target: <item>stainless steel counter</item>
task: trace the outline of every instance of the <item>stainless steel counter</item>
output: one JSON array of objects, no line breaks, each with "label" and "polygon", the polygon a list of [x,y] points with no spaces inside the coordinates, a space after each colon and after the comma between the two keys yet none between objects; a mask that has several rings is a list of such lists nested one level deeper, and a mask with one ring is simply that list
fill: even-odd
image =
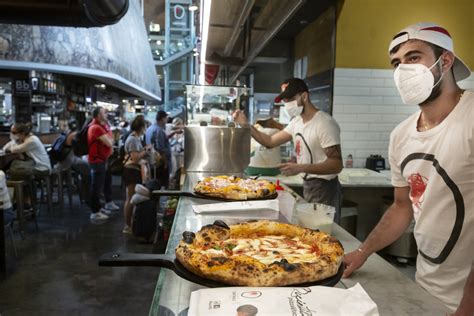
[{"label": "stainless steel counter", "polygon": [[[383,172],[379,173],[370,169],[362,168],[344,168],[338,176],[342,187],[345,188],[391,188],[393,187],[390,180],[390,172]],[[304,174],[300,174],[292,176],[285,176],[280,174],[276,176],[262,176],[262,178],[272,181],[280,180],[280,182],[292,187],[303,187],[303,178]]]},{"label": "stainless steel counter", "polygon": [[[363,267],[350,278],[341,280],[336,286],[343,288],[350,287],[359,282],[377,304],[381,315],[445,315],[446,311],[443,304],[379,256],[375,254],[370,257]],[[186,281],[177,276],[171,271],[162,268],[157,284],[149,314],[161,316],[167,315],[186,316],[191,292],[204,287],[199,285]],[[244,218],[229,218],[195,215],[192,209],[192,204],[206,204],[210,201],[191,198],[180,198],[166,253],[173,254],[184,230],[197,231],[203,225],[212,223],[215,219],[223,219],[230,224],[246,219]],[[340,240],[347,252],[354,250],[359,246],[360,242],[340,227],[333,224],[333,235]],[[184,188],[189,190],[192,186],[201,176],[200,174],[192,174],[187,176]]]}]

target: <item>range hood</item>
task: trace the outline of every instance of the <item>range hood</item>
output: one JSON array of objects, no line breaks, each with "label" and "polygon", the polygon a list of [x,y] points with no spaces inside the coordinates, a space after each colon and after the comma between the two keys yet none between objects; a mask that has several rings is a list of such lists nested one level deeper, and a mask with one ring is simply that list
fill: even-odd
[{"label": "range hood", "polygon": [[25,0],[0,0],[0,23],[13,24],[47,25],[54,26],[91,27],[99,27],[117,23],[127,12],[129,5],[129,0]]}]

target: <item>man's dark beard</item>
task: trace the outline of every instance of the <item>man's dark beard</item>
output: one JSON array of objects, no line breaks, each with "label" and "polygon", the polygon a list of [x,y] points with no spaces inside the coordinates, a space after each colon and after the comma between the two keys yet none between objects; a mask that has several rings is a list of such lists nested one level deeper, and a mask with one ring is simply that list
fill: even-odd
[{"label": "man's dark beard", "polygon": [[425,105],[433,101],[439,97],[441,93],[441,86],[442,82],[440,80],[442,75],[440,71],[436,77],[435,75],[435,81],[434,79],[435,84],[437,82],[436,86],[433,89],[430,95],[426,100],[419,104],[421,106]]}]

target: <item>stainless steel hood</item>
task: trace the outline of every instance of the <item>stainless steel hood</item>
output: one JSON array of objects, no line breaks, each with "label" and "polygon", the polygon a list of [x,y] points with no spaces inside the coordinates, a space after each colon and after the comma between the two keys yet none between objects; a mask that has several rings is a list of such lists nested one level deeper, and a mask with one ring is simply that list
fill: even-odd
[{"label": "stainless steel hood", "polygon": [[0,0],[0,23],[11,24],[45,25],[58,26],[91,27],[97,27],[115,24],[128,12],[129,0],[15,0]]},{"label": "stainless steel hood", "polygon": [[250,128],[239,128],[215,126],[187,126],[185,129],[185,152],[184,167],[187,172],[221,172],[227,174],[238,173],[242,173],[249,163],[250,159]]}]

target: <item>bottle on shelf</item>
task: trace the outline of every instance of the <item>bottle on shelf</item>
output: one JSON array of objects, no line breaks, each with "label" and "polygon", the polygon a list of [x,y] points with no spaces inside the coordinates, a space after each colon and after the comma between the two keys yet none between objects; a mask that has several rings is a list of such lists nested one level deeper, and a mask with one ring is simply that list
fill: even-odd
[{"label": "bottle on shelf", "polygon": [[353,158],[352,154],[350,154],[347,156],[346,165],[345,167],[348,168],[353,168]]}]

